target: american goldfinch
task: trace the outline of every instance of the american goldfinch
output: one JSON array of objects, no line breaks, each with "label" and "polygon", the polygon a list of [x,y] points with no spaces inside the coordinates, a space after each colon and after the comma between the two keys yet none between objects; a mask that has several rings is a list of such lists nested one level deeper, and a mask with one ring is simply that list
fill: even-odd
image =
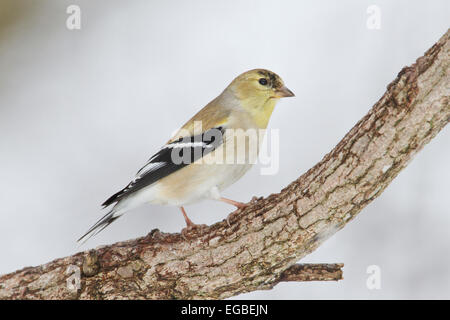
[{"label": "american goldfinch", "polygon": [[[150,158],[143,168],[138,171],[134,179],[123,189],[113,195],[103,203],[103,208],[113,207],[78,240],[87,239],[101,231],[126,212],[144,203],[179,206],[189,229],[196,226],[188,217],[182,206],[206,198],[219,200],[241,208],[246,204],[221,197],[220,192],[238,180],[249,170],[257,156],[263,136],[248,134],[251,130],[265,130],[275,106],[280,98],[294,96],[277,74],[265,69],[255,69],[246,72],[235,78],[221,94],[209,103],[189,120],[161,149]],[[243,148],[235,141],[244,141]]]}]

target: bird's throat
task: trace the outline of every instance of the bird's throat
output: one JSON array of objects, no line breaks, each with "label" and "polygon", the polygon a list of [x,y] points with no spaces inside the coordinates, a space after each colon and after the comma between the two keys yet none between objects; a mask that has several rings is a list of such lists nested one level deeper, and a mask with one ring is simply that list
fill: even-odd
[{"label": "bird's throat", "polygon": [[271,98],[271,99],[266,100],[259,109],[255,110],[255,109],[252,110],[255,123],[260,129],[266,129],[271,116],[275,106],[279,99],[275,99]]}]

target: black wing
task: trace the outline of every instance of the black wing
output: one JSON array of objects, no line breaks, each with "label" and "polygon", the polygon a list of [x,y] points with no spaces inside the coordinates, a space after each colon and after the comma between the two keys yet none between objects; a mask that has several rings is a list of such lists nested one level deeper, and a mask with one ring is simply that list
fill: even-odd
[{"label": "black wing", "polygon": [[208,130],[201,134],[188,137],[184,137],[164,146],[161,150],[151,157],[145,166],[138,171],[134,180],[128,184],[125,188],[113,195],[104,202],[102,206],[106,207],[143,188],[152,184],[189,164],[194,162],[214,150],[223,143],[223,135],[226,130],[222,127],[216,127]]}]

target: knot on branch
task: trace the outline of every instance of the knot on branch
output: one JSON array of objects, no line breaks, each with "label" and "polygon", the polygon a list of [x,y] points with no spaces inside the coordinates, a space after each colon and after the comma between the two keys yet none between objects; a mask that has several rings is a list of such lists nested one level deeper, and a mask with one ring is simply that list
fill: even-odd
[{"label": "knot on branch", "polygon": [[94,276],[95,275],[99,272],[100,268],[100,264],[99,263],[97,254],[95,250],[90,250],[84,258],[82,268],[83,274],[88,277]]}]

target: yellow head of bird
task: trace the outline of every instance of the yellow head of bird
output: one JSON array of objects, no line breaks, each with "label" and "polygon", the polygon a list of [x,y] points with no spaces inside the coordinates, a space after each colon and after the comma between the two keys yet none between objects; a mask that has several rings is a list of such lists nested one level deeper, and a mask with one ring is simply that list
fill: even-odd
[{"label": "yellow head of bird", "polygon": [[261,128],[266,128],[269,120],[276,104],[279,99],[285,97],[291,97],[295,94],[285,86],[283,80],[275,73],[265,69],[255,69],[246,72],[240,75],[233,80],[231,84],[227,87],[226,91],[231,92],[238,101],[242,108],[250,113],[255,123]]},{"label": "yellow head of bird", "polygon": [[259,100],[264,103],[268,100],[294,96],[294,93],[285,86],[283,80],[276,73],[263,69],[254,69],[244,73],[235,78],[229,87],[233,90],[236,95],[241,101],[252,100],[256,103]]}]

